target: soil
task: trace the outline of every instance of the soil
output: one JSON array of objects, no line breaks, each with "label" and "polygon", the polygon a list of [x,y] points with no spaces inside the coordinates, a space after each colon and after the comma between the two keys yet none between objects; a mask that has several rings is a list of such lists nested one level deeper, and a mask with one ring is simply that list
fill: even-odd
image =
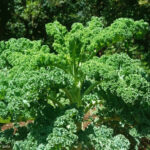
[{"label": "soil", "polygon": [[[13,123],[10,123],[3,125],[1,128],[2,131],[9,129],[14,128],[14,127]],[[20,127],[26,126],[27,124],[32,123],[33,123],[33,120],[29,120],[26,122],[21,122],[19,123]]]}]

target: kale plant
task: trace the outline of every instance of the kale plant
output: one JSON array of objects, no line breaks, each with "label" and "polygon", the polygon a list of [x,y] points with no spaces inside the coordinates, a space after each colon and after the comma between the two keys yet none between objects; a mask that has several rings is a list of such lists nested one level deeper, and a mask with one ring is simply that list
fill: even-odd
[{"label": "kale plant", "polygon": [[[150,85],[147,75],[140,65],[139,60],[134,60],[124,53],[107,56],[97,57],[97,53],[103,48],[113,45],[117,42],[124,42],[133,38],[138,39],[143,37],[148,30],[149,26],[145,21],[135,21],[131,19],[123,18],[118,19],[108,27],[104,27],[104,22],[102,18],[93,17],[84,27],[82,23],[74,23],[70,31],[67,30],[66,27],[57,22],[46,24],[46,31],[49,37],[54,37],[53,50],[50,50],[47,45],[42,45],[40,41],[31,41],[25,38],[15,39],[11,39],[7,42],[1,41],[0,44],[0,115],[1,119],[8,119],[12,122],[26,121],[33,118],[34,123],[29,125],[24,132],[25,137],[18,138],[17,130],[12,139],[7,139],[12,142],[13,150],[72,150],[76,149],[115,150],[120,150],[137,149],[141,137],[149,138],[150,134]],[[90,125],[88,127],[84,127],[85,115],[90,111],[94,112],[94,116],[90,115],[88,120]],[[0,134],[0,140],[5,139],[4,134]]]}]

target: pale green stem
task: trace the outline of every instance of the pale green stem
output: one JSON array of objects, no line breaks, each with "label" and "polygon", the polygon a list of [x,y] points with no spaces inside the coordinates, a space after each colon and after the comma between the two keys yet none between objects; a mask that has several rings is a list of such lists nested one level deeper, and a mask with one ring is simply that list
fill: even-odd
[{"label": "pale green stem", "polygon": [[89,85],[89,89],[88,87],[87,89],[84,93],[82,97],[84,97],[84,95],[88,95],[92,90],[95,90],[93,89],[97,87],[97,85],[98,85],[103,81],[96,81],[95,83],[90,86]]}]

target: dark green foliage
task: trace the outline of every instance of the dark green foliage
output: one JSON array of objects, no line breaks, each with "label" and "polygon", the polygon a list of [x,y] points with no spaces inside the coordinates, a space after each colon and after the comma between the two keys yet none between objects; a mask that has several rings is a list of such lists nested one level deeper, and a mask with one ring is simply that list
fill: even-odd
[{"label": "dark green foliage", "polygon": [[133,1],[128,0],[124,1],[125,0],[103,0],[100,7],[102,8],[101,11],[101,15],[104,16],[105,16],[106,20],[110,23],[114,21],[116,19],[121,17],[125,17],[132,18],[136,20],[143,19],[148,22],[150,22],[150,2],[147,0],[131,0]]},{"label": "dark green foliage", "polygon": [[69,29],[73,22],[81,22],[85,23],[87,21],[93,16],[98,14],[99,13],[96,6],[97,6],[98,1],[96,0],[92,1],[88,0],[54,0],[10,0],[12,1],[8,0],[7,1],[3,0],[0,11],[2,11],[0,15],[1,15],[2,20],[1,31],[2,34],[0,38],[5,39],[3,38],[17,37],[15,38],[22,37],[26,37],[31,39],[35,39],[44,38],[45,36],[45,29],[44,27],[46,23],[56,20],[60,21],[61,23],[65,25],[66,25]]},{"label": "dark green foliage", "polygon": [[45,34],[45,30],[44,27],[45,23],[57,20],[69,28],[75,22],[80,22],[84,23],[89,20],[93,16],[104,16],[109,25],[116,19],[122,17],[127,17],[132,18],[137,20],[142,19],[145,21],[150,22],[149,10],[150,6],[149,2],[140,0],[131,0],[133,1],[127,0],[128,1],[121,0],[115,1],[117,0],[107,0],[103,1],[93,0],[94,1],[86,0],[48,0],[11,0],[13,1],[7,0],[2,0],[1,5],[0,11],[1,21],[1,32],[3,36],[0,38],[17,37],[27,37],[33,39],[43,38]]}]

